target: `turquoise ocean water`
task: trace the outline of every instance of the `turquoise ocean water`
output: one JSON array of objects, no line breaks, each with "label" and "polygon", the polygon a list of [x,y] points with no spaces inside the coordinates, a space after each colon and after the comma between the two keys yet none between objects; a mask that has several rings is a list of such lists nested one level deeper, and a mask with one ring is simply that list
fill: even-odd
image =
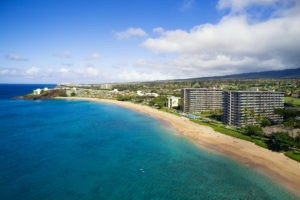
[{"label": "turquoise ocean water", "polygon": [[36,101],[12,100],[8,97],[23,94],[38,87],[35,85],[0,85],[0,200],[7,200],[41,200],[73,200],[77,199],[138,200],[159,199],[163,200],[212,199],[297,199],[293,195],[267,178],[223,156],[208,152],[197,147],[187,139],[171,131],[155,119],[128,109],[108,104],[83,101],[51,100]]}]

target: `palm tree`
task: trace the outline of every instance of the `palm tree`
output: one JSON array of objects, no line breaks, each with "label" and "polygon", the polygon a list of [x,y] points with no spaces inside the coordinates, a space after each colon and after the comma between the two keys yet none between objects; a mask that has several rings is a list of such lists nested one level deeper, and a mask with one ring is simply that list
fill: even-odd
[{"label": "palm tree", "polygon": [[255,113],[254,109],[250,109],[249,111],[248,109],[248,114],[252,120],[255,119]]},{"label": "palm tree", "polygon": [[243,107],[243,111],[245,114],[246,115],[244,120],[243,121],[246,125],[247,127],[248,123],[248,108],[247,107]]}]

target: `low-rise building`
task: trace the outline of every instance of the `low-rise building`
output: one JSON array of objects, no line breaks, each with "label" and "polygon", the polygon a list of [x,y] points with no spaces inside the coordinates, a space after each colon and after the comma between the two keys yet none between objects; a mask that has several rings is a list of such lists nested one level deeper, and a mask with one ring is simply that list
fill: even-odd
[{"label": "low-rise building", "polygon": [[77,95],[77,89],[74,87],[70,89],[66,89],[66,92],[67,96],[72,96]]},{"label": "low-rise building", "polygon": [[112,89],[112,84],[100,84],[100,88],[103,89]]},{"label": "low-rise building", "polygon": [[42,90],[39,88],[35,90],[33,90],[34,95],[40,95]]},{"label": "low-rise building", "polygon": [[167,106],[169,108],[177,108],[179,105],[179,100],[182,98],[179,97],[171,96],[166,99],[168,99]]},{"label": "low-rise building", "polygon": [[156,97],[158,97],[160,95],[156,93],[145,93],[145,96]]},{"label": "low-rise building", "polygon": [[139,89],[137,92],[138,97],[139,96],[144,96],[144,95]]}]

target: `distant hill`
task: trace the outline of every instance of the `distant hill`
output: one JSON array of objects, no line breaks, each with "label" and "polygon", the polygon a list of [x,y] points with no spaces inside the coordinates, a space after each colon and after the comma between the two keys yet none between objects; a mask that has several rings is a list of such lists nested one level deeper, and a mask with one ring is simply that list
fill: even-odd
[{"label": "distant hill", "polygon": [[298,69],[288,69],[276,71],[255,72],[238,74],[222,76],[204,77],[195,78],[185,79],[179,79],[182,80],[199,80],[218,79],[300,79],[300,68],[296,68]]}]

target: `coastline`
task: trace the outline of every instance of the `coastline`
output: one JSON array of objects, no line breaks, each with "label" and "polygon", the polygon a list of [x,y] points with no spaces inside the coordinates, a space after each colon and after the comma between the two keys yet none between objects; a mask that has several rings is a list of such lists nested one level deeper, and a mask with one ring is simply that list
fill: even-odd
[{"label": "coastline", "polygon": [[178,132],[195,142],[199,146],[222,154],[268,176],[273,180],[300,197],[300,163],[287,157],[281,153],[273,152],[258,146],[253,143],[226,135],[221,133],[215,132],[212,128],[194,123],[186,118],[174,115],[154,109],[150,107],[132,103],[130,102],[123,102],[114,100],[90,98],[72,97],[59,97],[55,99],[78,100],[93,101],[112,104],[128,108],[146,114],[163,121],[169,126],[173,128]]}]

